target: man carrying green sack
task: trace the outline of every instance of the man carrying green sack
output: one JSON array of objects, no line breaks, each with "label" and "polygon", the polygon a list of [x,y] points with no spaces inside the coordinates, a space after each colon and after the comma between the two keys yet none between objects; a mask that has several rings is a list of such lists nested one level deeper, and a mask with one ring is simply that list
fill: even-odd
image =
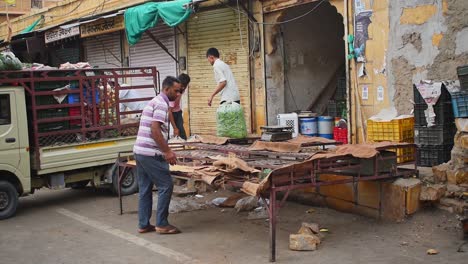
[{"label": "man carrying green sack", "polygon": [[211,106],[214,98],[218,93],[221,93],[221,104],[228,102],[236,102],[240,105],[240,97],[238,88],[232,72],[230,68],[226,63],[219,59],[220,55],[218,50],[215,48],[211,48],[207,50],[206,56],[208,61],[213,67],[215,80],[218,85],[208,101],[208,106]]},{"label": "man carrying green sack", "polygon": [[244,138],[247,136],[247,132],[244,114],[243,110],[240,104],[240,98],[239,91],[232,72],[230,68],[226,63],[219,59],[219,51],[215,48],[209,48],[206,54],[207,59],[214,69],[214,75],[217,86],[215,90],[208,101],[208,106],[212,105],[213,98],[219,93],[221,93],[221,103],[217,110],[217,136],[233,138]]}]

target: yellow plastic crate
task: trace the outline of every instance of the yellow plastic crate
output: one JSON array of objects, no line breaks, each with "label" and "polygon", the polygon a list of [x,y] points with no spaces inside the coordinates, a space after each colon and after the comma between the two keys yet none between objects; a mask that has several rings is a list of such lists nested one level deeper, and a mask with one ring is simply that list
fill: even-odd
[{"label": "yellow plastic crate", "polygon": [[410,143],[414,142],[414,117],[410,117],[408,118],[397,119],[390,121],[379,121],[367,120],[367,141],[370,142],[393,141],[394,142],[405,142]]},{"label": "yellow plastic crate", "polygon": [[[402,149],[397,149],[397,163],[402,163],[412,161],[414,161],[415,148],[400,148]],[[411,155],[409,156],[401,156],[403,155]]]},{"label": "yellow plastic crate", "polygon": [[[414,148],[407,147],[405,148],[391,148],[386,150],[393,152],[396,152],[397,158],[397,162],[398,164],[407,162],[414,161],[414,156],[416,149]],[[409,142],[407,143],[411,143],[413,142]]]}]

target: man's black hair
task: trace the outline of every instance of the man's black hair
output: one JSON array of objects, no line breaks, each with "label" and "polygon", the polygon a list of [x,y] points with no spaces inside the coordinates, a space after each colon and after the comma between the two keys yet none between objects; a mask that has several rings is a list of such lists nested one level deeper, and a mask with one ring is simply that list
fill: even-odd
[{"label": "man's black hair", "polygon": [[206,57],[210,56],[210,55],[215,57],[218,58],[220,57],[219,51],[215,48],[209,48],[206,53]]},{"label": "man's black hair", "polygon": [[183,73],[179,75],[178,78],[180,82],[183,87],[187,87],[191,80],[188,74]]},{"label": "man's black hair", "polygon": [[166,89],[171,87],[175,84],[173,83],[181,83],[180,80],[175,77],[171,76],[167,76],[163,81],[162,86],[163,89]]}]

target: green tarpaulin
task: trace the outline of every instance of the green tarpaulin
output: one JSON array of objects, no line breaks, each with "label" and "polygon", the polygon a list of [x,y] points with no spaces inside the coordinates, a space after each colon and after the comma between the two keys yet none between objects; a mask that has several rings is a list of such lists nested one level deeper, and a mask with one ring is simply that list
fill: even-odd
[{"label": "green tarpaulin", "polygon": [[188,5],[192,0],[175,0],[177,1],[163,2],[151,2],[128,9],[124,14],[125,26],[127,40],[130,45],[134,45],[140,40],[143,33],[147,30],[157,25],[157,24],[160,19],[173,28],[183,22],[190,17],[192,10]]},{"label": "green tarpaulin", "polygon": [[37,25],[44,19],[44,16],[40,16],[42,17],[37,20],[32,24],[20,32],[19,34],[23,34],[27,33],[32,32]]}]

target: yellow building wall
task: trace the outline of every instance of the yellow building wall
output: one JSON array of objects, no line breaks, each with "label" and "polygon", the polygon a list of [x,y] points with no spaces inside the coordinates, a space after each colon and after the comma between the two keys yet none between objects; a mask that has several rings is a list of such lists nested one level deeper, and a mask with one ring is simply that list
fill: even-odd
[{"label": "yellow building wall", "polygon": [[[350,74],[351,84],[349,97],[351,97],[351,117],[352,133],[351,138],[353,143],[361,143],[365,141],[366,135],[366,120],[373,115],[378,113],[381,110],[391,106],[391,96],[388,91],[386,68],[386,53],[388,48],[389,24],[389,5],[388,0],[374,1],[368,0],[364,0],[365,5],[367,10],[372,10],[373,14],[371,18],[371,23],[368,28],[369,38],[366,43],[365,57],[366,59],[365,67],[367,75],[363,77],[358,77],[358,72],[363,63],[356,63],[354,59],[350,61]],[[354,14],[349,11],[349,34],[354,34]],[[377,93],[378,87],[383,87],[383,100],[377,100]],[[362,99],[363,86],[368,88],[368,99]],[[354,10],[350,0],[348,10]]]},{"label": "yellow building wall", "polygon": [[[33,23],[43,15],[44,15],[44,21],[37,28],[47,27],[57,25],[92,14],[103,13],[120,9],[146,2],[149,0],[108,0],[103,7],[102,5],[102,1],[88,0],[68,0],[62,1],[61,5],[54,6],[32,11],[25,15],[15,18],[11,20],[13,35],[15,35]],[[5,21],[4,23],[0,24],[0,39],[4,39],[7,37],[8,29]]]}]

